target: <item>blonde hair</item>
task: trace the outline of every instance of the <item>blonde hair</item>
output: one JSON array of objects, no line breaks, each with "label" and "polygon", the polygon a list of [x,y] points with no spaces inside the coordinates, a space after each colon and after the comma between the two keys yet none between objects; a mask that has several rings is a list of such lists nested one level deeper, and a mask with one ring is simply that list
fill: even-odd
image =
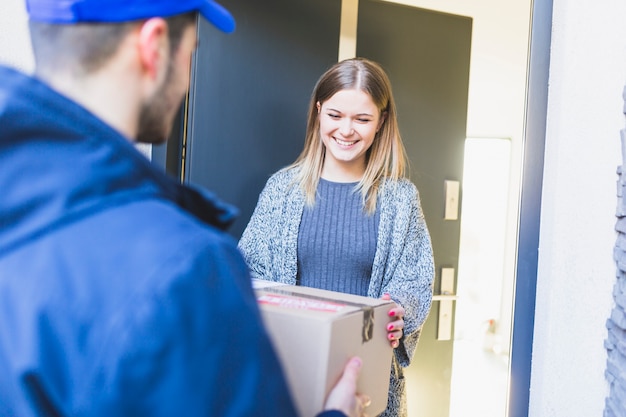
[{"label": "blonde hair", "polygon": [[321,139],[317,103],[322,104],[340,90],[357,89],[368,94],[380,112],[382,123],[366,156],[366,171],[355,189],[361,193],[366,213],[371,214],[375,212],[379,187],[382,181],[387,178],[396,180],[404,177],[408,163],[397,122],[397,115],[390,82],[385,72],[379,64],[364,58],[351,58],[337,63],[327,70],[320,78],[316,84],[312,94],[309,107],[304,149],[294,163],[287,168],[299,168],[295,179],[305,194],[306,204],[310,206],[314,205],[316,192],[324,163],[325,149]]}]

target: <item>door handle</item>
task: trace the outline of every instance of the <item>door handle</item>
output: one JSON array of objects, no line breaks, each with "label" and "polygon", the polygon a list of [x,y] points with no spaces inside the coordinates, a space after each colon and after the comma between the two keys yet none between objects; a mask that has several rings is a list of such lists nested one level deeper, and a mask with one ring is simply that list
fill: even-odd
[{"label": "door handle", "polygon": [[458,296],[454,294],[437,294],[433,296],[433,301],[439,301],[439,306],[437,340],[444,341],[452,339],[453,308],[453,303],[457,300]]},{"label": "door handle", "polygon": [[439,302],[438,309],[438,317],[437,340],[444,341],[452,339],[453,314],[454,308],[454,303],[457,299],[457,295],[454,294],[455,269],[450,267],[445,267],[441,269],[441,278],[439,294],[433,294],[433,300]]},{"label": "door handle", "polygon": [[434,294],[432,298],[433,301],[454,301],[458,299],[458,296],[454,294]]}]

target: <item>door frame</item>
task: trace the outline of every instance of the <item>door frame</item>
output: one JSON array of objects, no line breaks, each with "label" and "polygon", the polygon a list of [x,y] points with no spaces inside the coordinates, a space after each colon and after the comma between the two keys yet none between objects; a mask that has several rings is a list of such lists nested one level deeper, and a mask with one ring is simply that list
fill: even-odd
[{"label": "door frame", "polygon": [[546,128],[553,0],[534,0],[532,4],[530,42],[524,127],[524,153],[520,202],[515,288],[510,365],[510,380],[508,417],[528,417],[529,411],[530,387],[535,310],[542,187]]}]

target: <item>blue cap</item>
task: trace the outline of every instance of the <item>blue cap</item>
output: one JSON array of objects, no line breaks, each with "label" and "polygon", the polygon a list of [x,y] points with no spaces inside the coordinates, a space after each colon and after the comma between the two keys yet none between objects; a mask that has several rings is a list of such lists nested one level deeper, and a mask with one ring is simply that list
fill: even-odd
[{"label": "blue cap", "polygon": [[25,0],[30,20],[34,21],[61,24],[67,24],[83,22],[124,22],[145,19],[153,17],[167,17],[190,12],[197,11],[220,30],[227,33],[233,32],[235,28],[235,21],[231,14],[222,6],[211,0]]}]

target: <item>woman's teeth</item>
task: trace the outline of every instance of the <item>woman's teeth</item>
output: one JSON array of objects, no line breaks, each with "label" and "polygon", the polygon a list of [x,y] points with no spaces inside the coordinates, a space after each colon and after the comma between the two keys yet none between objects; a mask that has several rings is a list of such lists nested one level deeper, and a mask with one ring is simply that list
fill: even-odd
[{"label": "woman's teeth", "polygon": [[345,146],[349,146],[355,143],[357,141],[346,141],[336,138],[335,137],[335,141],[340,145]]}]

